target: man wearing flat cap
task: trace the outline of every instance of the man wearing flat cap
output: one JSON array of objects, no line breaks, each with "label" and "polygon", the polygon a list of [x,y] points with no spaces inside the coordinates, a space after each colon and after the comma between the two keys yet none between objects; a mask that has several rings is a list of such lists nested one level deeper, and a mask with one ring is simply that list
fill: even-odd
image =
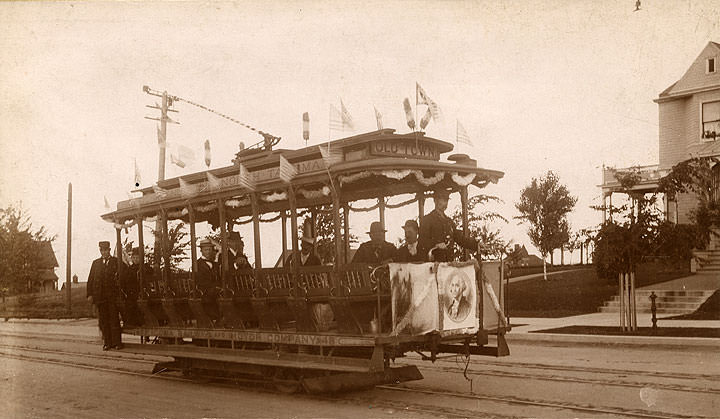
[{"label": "man wearing flat cap", "polygon": [[201,252],[201,257],[197,259],[196,287],[201,293],[202,304],[206,314],[213,320],[219,319],[219,309],[217,305],[217,298],[221,285],[219,264],[214,261],[215,257],[214,245],[210,239],[202,239],[199,244]]},{"label": "man wearing flat cap", "polygon": [[116,303],[120,294],[118,280],[118,260],[110,254],[110,243],[106,241],[99,241],[99,248],[101,257],[93,261],[87,283],[87,299],[96,306],[98,313],[98,323],[102,334],[103,344],[103,350],[116,349],[122,349],[120,321]]},{"label": "man wearing flat cap", "polygon": [[380,222],[373,222],[370,227],[370,231],[366,232],[370,235],[370,241],[363,243],[356,252],[351,263],[365,263],[371,265],[377,265],[392,262],[396,256],[397,250],[394,245],[384,240],[386,231],[382,226]]},{"label": "man wearing flat cap", "polygon": [[405,243],[398,249],[396,259],[395,257],[395,262],[407,263],[408,262],[424,262],[426,257],[418,246],[418,237],[419,227],[417,221],[411,219],[406,221],[402,228],[404,229],[405,235]]},{"label": "man wearing flat cap", "polygon": [[449,191],[442,189],[435,191],[433,198],[435,206],[434,210],[426,215],[422,220],[420,225],[419,236],[420,247],[426,256],[430,261],[439,262],[447,262],[452,260],[454,245],[457,244],[468,250],[477,251],[478,242],[470,237],[465,236],[461,231],[456,229],[453,221],[444,213],[447,209],[449,198]]}]

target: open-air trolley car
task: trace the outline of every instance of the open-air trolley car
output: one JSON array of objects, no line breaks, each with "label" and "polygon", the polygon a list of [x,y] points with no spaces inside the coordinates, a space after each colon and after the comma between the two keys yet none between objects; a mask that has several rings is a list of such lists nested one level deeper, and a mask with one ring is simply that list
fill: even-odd
[{"label": "open-air trolley car", "polygon": [[[449,156],[450,161],[441,161],[441,155],[452,151],[453,144],[415,133],[398,135],[389,128],[297,150],[272,149],[272,144],[239,151],[231,166],[161,181],[155,187],[142,189],[142,196],[118,203],[116,211],[101,216],[116,226],[117,249],[121,249],[122,231],[135,232],[144,262],[143,224],[154,223],[162,230],[162,241],[155,246],[164,262],[151,278],[145,269],[139,269],[141,324],[123,331],[141,337],[140,344],[126,344],[124,351],[172,357],[174,361],[158,363],[156,370],[179,370],[185,373],[251,374],[272,379],[279,389],[324,392],[423,378],[416,366],[392,367],[395,360],[411,352],[421,353],[424,359],[435,361],[439,353],[502,356],[509,354],[504,335],[509,329],[505,319],[501,262],[477,262],[466,250],[464,262],[436,263],[393,263],[376,266],[349,263],[350,243],[349,218],[356,200],[375,200],[379,223],[386,224],[385,208],[416,203],[421,223],[427,195],[438,189],[460,194],[463,210],[463,231],[468,232],[467,200],[469,186],[481,188],[502,178],[502,172],[478,168],[476,162],[464,155]],[[331,216],[335,250],[331,264],[310,267],[298,266],[298,218],[301,211],[317,215],[321,210]],[[219,226],[222,264],[216,304],[218,315],[213,316],[195,281],[198,270],[196,222]],[[236,270],[229,265],[227,239],[234,226],[246,222],[253,225],[255,268]],[[182,220],[189,228],[192,265],[191,273],[172,271],[169,263],[168,220]],[[462,281],[470,313],[461,319],[449,315],[444,299],[451,281]],[[261,256],[270,243],[292,251],[293,263],[283,267],[263,267]],[[282,235],[261,237],[260,223],[269,217],[282,222]],[[398,205],[389,204],[385,199],[400,195],[412,197]],[[497,346],[488,347],[490,333],[497,335]],[[399,225],[405,220],[392,220]]]}]

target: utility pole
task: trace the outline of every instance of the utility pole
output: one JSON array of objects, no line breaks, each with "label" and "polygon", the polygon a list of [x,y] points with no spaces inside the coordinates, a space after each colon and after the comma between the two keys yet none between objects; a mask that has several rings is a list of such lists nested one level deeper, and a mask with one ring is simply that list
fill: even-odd
[{"label": "utility pole", "polygon": [[65,284],[66,288],[66,302],[68,314],[72,315],[71,298],[71,289],[72,285],[71,272],[71,245],[72,241],[71,237],[72,217],[72,184],[69,182],[68,187],[67,234],[66,251],[66,280]]}]

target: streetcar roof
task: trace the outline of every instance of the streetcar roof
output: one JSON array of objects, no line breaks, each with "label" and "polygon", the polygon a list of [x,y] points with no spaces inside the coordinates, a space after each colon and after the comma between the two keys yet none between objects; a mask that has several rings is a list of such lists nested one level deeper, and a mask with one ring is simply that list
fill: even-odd
[{"label": "streetcar roof", "polygon": [[[239,151],[230,166],[184,175],[158,182],[156,186],[139,189],[143,196],[118,202],[116,211],[101,215],[104,220],[120,223],[140,217],[154,216],[160,210],[165,210],[171,219],[187,219],[187,203],[207,215],[196,217],[197,222],[211,218],[213,201],[223,197],[230,218],[251,214],[250,201],[246,196],[251,191],[244,186],[243,179],[249,180],[255,187],[254,192],[260,195],[260,213],[273,212],[288,208],[287,190],[294,190],[298,208],[332,203],[332,189],[339,190],[341,202],[411,193],[420,193],[440,188],[456,190],[465,185],[471,184],[481,188],[490,182],[495,183],[505,175],[500,171],[478,168],[476,162],[465,155],[451,155],[448,161],[440,161],[440,156],[453,150],[454,144],[426,136],[421,131],[395,135],[395,129],[383,129],[295,150],[276,149],[272,150],[247,149]],[[281,155],[295,168],[296,173],[291,182],[292,188],[279,177]],[[240,175],[241,164],[246,170],[246,176]]]}]

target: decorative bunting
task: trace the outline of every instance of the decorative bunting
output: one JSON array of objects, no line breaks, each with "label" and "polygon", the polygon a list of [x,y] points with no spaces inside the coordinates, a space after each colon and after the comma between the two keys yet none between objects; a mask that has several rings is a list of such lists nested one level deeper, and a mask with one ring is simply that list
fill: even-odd
[{"label": "decorative bunting", "polygon": [[159,198],[163,199],[167,197],[168,194],[166,190],[162,188],[157,185],[153,185],[152,187],[155,194],[157,194]]},{"label": "decorative bunting", "polygon": [[374,111],[376,119],[377,129],[382,131],[383,127],[382,115],[378,110],[374,105]]},{"label": "decorative bunting", "polygon": [[297,171],[295,167],[291,164],[289,162],[285,157],[281,155],[279,159],[279,177],[283,182],[290,183],[293,178],[297,175]]},{"label": "decorative bunting", "polygon": [[425,128],[429,123],[432,115],[430,109],[428,109],[420,121],[420,126],[421,130],[425,129]]},{"label": "decorative bunting", "polygon": [[302,116],[303,124],[303,139],[307,142],[309,139],[309,116],[308,112],[304,112]]},{"label": "decorative bunting", "polygon": [[211,173],[212,172],[208,171],[206,173],[210,190],[219,190],[221,187],[221,182],[219,178]]},{"label": "decorative bunting", "polygon": [[204,144],[204,155],[206,167],[210,168],[211,160],[211,151],[210,144],[209,140],[206,140]]},{"label": "decorative bunting", "polygon": [[408,98],[404,98],[403,105],[406,117],[408,127],[414,130],[415,128],[415,120],[413,115],[413,111],[409,100]]},{"label": "decorative bunting", "polygon": [[256,186],[254,181],[250,176],[248,171],[241,162],[239,165],[239,175],[238,184],[248,190],[254,191]]}]

